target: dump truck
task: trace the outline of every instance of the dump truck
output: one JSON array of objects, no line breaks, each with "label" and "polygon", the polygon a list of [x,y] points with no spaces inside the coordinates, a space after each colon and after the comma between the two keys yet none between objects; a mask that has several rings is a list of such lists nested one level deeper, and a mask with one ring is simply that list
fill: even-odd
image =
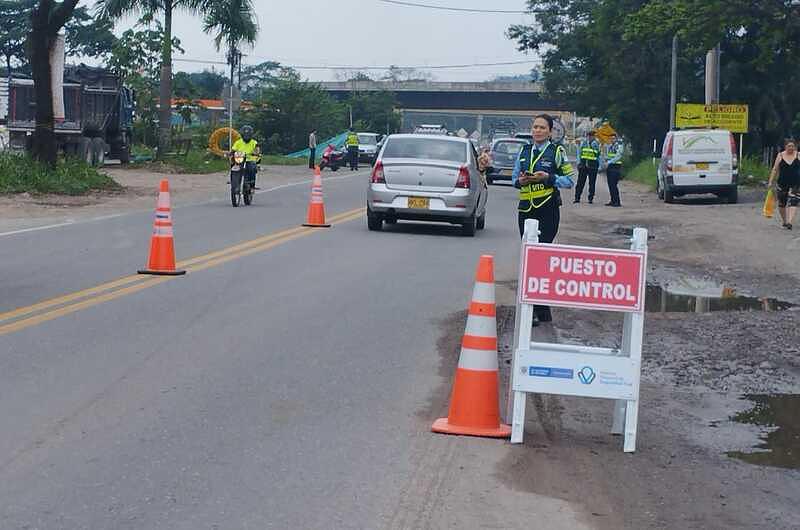
[{"label": "dump truck", "polygon": [[[130,161],[131,138],[134,104],[133,92],[125,87],[118,76],[102,68],[96,68],[82,65],[65,67],[63,78],[63,116],[56,115],[55,131],[59,150],[67,156],[78,157],[95,166],[102,166],[107,158],[119,160],[124,165]],[[33,80],[25,77],[12,77],[9,82],[7,122],[10,148],[14,150],[30,150],[35,124],[36,101]],[[60,88],[54,84],[54,94]]]}]

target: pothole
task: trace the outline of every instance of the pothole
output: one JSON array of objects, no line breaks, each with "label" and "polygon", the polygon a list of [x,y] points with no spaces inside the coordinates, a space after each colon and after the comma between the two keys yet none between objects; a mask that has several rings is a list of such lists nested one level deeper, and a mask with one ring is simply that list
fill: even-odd
[{"label": "pothole", "polygon": [[746,395],[745,398],[752,401],[754,405],[752,409],[735,415],[730,419],[735,422],[759,426],[767,429],[761,436],[761,443],[756,446],[752,452],[738,451],[727,452],[726,455],[752,464],[793,469],[800,469],[800,416],[796,413],[800,405],[800,394],[760,394],[758,395]]},{"label": "pothole", "polygon": [[657,285],[652,283],[646,287],[646,312],[658,313],[684,312],[693,313],[704,313],[722,311],[782,311],[797,308],[794,304],[772,298],[746,296],[737,294],[734,289],[705,280],[689,278],[685,278]]}]

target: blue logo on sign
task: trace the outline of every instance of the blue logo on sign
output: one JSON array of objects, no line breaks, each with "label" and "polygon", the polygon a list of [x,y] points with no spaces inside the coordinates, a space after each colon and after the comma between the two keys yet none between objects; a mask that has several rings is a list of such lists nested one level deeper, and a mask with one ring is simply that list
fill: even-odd
[{"label": "blue logo on sign", "polygon": [[584,366],[578,373],[578,377],[581,383],[587,385],[591,384],[595,379],[596,375],[592,368],[588,366]]},{"label": "blue logo on sign", "polygon": [[573,379],[573,370],[564,368],[531,366],[528,373],[529,376],[538,377],[543,377],[565,379]]}]

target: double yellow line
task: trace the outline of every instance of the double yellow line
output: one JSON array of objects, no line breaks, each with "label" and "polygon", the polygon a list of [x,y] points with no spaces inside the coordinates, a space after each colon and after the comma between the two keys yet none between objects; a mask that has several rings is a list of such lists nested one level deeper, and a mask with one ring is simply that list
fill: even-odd
[{"label": "double yellow line", "polygon": [[[176,277],[164,276],[144,276],[136,274],[128,276],[79,291],[6,312],[0,314],[0,335],[4,335],[52,320],[96,305],[132,294],[168,281],[173,281]],[[285,243],[314,233],[317,229],[305,227],[298,227],[270,234],[213,252],[176,263],[179,269],[185,269],[189,272],[195,272],[218,266],[227,262],[267,250]],[[328,222],[333,225],[355,220],[363,216],[365,209],[360,208],[329,217]]]}]

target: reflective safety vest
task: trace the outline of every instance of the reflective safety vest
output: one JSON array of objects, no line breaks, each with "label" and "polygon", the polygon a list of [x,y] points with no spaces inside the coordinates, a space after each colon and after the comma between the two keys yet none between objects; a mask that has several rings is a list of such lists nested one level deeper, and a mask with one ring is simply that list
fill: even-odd
[{"label": "reflective safety vest", "polygon": [[346,146],[349,147],[358,146],[359,142],[357,134],[353,133],[347,135],[346,142]]},{"label": "reflective safety vest", "polygon": [[233,152],[239,151],[244,153],[246,161],[251,162],[258,162],[260,157],[254,154],[254,153],[258,147],[258,143],[255,139],[251,139],[249,142],[245,142],[243,139],[239,138],[234,143],[230,150],[235,151]]},{"label": "reflective safety vest", "polygon": [[[551,176],[556,175],[563,159],[563,147],[549,143],[540,151],[536,150],[533,144],[525,145],[520,153],[519,158],[521,170],[530,173],[541,171],[547,172]],[[519,192],[519,212],[529,212],[534,208],[540,208],[551,200],[556,191],[555,186],[544,183],[535,183],[522,186]]]},{"label": "reflective safety vest", "polygon": [[609,163],[622,165],[622,160],[620,157],[619,160],[613,161],[613,159],[621,155],[623,151],[623,147],[621,142],[617,142],[610,145],[607,150],[607,156]]},{"label": "reflective safety vest", "polygon": [[580,156],[581,160],[593,161],[597,161],[600,155],[599,146],[596,147],[596,142],[585,142],[581,144]]}]

